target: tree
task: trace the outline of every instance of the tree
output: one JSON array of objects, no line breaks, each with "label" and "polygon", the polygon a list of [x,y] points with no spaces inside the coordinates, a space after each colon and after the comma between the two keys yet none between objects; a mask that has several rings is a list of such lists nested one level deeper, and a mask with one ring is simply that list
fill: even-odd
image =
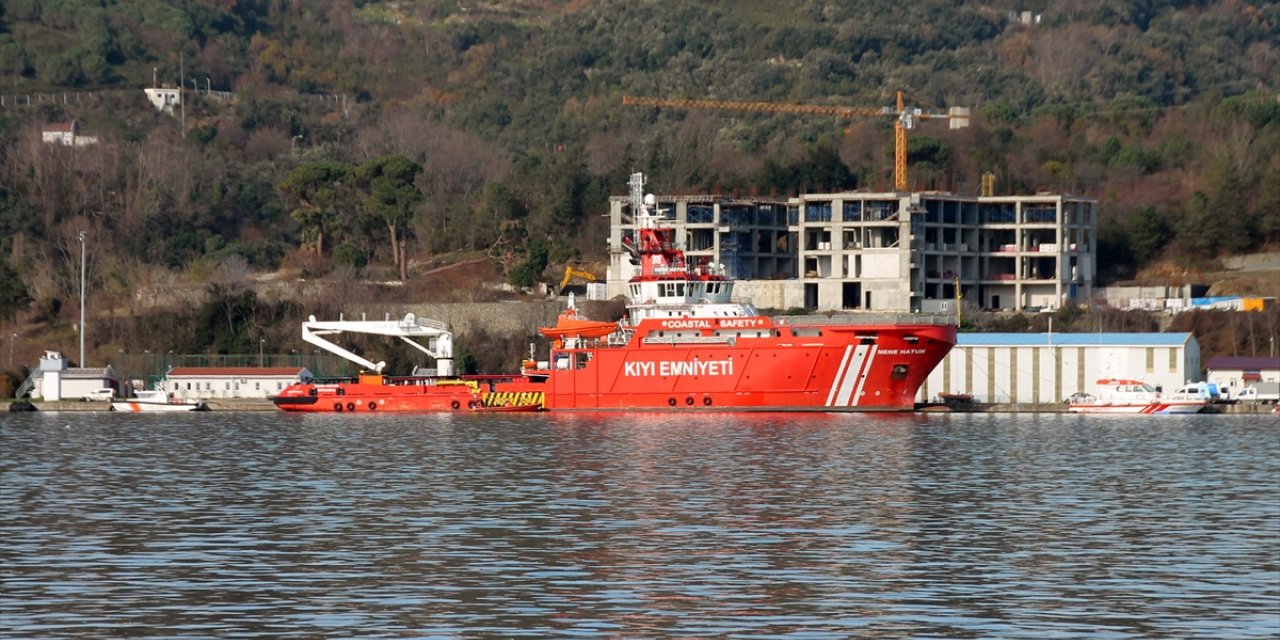
[{"label": "tree", "polygon": [[304,240],[314,241],[314,250],[317,255],[324,255],[325,233],[337,224],[344,202],[344,197],[353,173],[353,166],[342,162],[325,161],[304,164],[292,170],[278,188],[283,193],[296,199],[299,206],[291,212],[292,217],[304,226]]},{"label": "tree", "polygon": [[7,260],[0,259],[0,317],[11,319],[15,317],[16,313],[29,305],[32,299],[21,277],[9,264]]},{"label": "tree", "polygon": [[424,198],[421,192],[413,182],[424,171],[422,166],[400,155],[388,155],[371,160],[355,169],[355,177],[360,189],[360,210],[365,217],[381,220],[388,228],[393,262],[398,268],[400,280],[407,280],[407,233],[415,215],[414,206]]}]

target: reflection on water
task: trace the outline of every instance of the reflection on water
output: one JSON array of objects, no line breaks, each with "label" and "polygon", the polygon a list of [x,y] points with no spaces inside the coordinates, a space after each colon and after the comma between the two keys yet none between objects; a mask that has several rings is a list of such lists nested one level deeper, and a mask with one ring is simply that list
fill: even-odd
[{"label": "reflection on water", "polygon": [[1280,425],[1267,416],[1088,417],[1067,415],[720,415],[294,416],[264,413],[159,416],[49,413],[0,415],[0,634],[26,637],[158,635],[168,637],[873,637],[1277,637],[1280,629]]}]

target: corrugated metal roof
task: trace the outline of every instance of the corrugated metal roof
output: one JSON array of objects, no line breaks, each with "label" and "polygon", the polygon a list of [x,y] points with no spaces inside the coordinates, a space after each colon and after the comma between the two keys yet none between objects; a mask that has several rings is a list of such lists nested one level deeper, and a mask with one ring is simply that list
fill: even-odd
[{"label": "corrugated metal roof", "polygon": [[958,337],[957,346],[963,347],[982,346],[1103,346],[1174,347],[1186,345],[1194,337],[1189,333],[996,333],[960,333]]},{"label": "corrugated metal roof", "polygon": [[1235,369],[1256,371],[1269,370],[1280,370],[1280,357],[1242,357],[1218,356],[1209,360],[1206,369],[1227,370]]}]

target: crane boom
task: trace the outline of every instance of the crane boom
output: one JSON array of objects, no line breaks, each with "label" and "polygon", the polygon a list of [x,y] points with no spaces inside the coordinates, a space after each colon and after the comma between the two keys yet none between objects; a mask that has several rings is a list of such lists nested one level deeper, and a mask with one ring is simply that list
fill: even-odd
[{"label": "crane boom", "polygon": [[[381,372],[386,362],[374,363],[320,336],[336,335],[347,332],[397,337],[427,355],[437,359],[437,375],[445,377],[454,375],[452,334],[442,322],[418,318],[412,312],[399,320],[369,321],[317,321],[313,315],[302,325],[302,336],[303,340],[370,370]],[[410,338],[424,338],[434,342],[434,349]]]},{"label": "crane boom", "polygon": [[896,191],[906,191],[908,187],[907,162],[907,141],[906,130],[914,128],[917,120],[936,119],[948,119],[952,129],[968,127],[970,111],[967,107],[952,107],[946,112],[928,112],[918,108],[906,108],[903,91],[897,91],[896,107],[885,106],[880,108],[824,105],[812,105],[748,101],[729,101],[698,99],[622,96],[622,105],[759,112],[791,113],[809,115],[827,115],[848,119],[864,117],[887,116],[895,118],[895,137],[894,186]]}]

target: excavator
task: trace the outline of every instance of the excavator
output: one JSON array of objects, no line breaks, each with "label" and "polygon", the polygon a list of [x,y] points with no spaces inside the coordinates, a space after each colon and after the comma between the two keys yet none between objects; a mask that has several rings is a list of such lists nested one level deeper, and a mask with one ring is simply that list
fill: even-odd
[{"label": "excavator", "polygon": [[576,268],[571,265],[566,265],[564,275],[555,291],[557,295],[562,295],[569,284],[575,278],[587,283],[595,282],[598,279],[592,273]]}]

